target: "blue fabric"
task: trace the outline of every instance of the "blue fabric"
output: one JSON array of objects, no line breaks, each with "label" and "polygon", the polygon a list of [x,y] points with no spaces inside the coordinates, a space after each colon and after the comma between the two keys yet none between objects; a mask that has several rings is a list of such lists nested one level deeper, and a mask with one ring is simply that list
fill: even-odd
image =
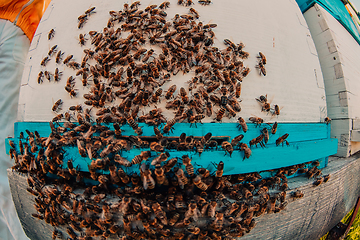
[{"label": "blue fabric", "polygon": [[330,13],[331,15],[341,23],[359,44],[360,44],[360,35],[358,31],[347,10],[341,0],[296,0],[296,1],[300,8],[303,14],[305,12],[316,3],[317,3]]}]

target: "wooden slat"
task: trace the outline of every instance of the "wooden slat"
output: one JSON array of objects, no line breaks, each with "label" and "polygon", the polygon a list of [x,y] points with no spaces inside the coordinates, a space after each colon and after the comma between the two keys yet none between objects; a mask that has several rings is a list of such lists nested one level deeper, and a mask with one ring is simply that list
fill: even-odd
[{"label": "wooden slat", "polygon": [[[244,157],[244,153],[238,149],[235,149],[231,156],[223,150],[219,145],[217,149],[204,150],[201,155],[192,151],[184,151],[168,150],[171,159],[175,157],[180,159],[184,155],[189,155],[192,159],[193,163],[209,169],[215,170],[215,165],[222,160],[225,164],[224,174],[237,174],[262,171],[284,167],[320,159],[336,153],[337,149],[337,139],[330,139],[329,136],[330,125],[323,123],[280,123],[276,134],[272,136],[265,148],[252,146],[252,155],[248,159]],[[169,134],[168,137],[177,136],[184,132],[189,136],[201,137],[210,131],[214,137],[219,136],[229,137],[230,139],[244,132],[237,130],[237,124],[231,123],[205,123],[198,127],[189,128],[189,124],[176,124],[174,132]],[[66,163],[68,159],[72,159],[75,166],[82,171],[88,171],[88,165],[90,165],[92,160],[87,157],[84,158],[80,156],[77,147],[68,146],[66,149],[66,154],[63,167],[66,168]],[[32,132],[37,130],[41,136],[48,136],[50,133],[49,123],[19,122],[15,124],[15,134],[19,136],[19,132],[25,132],[26,129]],[[242,142],[248,143],[253,138],[259,136],[262,128],[269,125],[263,123],[261,127],[257,127],[256,124],[249,124],[249,128]],[[142,152],[151,149],[138,149],[134,148],[129,151],[124,151],[120,154],[130,161]],[[287,144],[276,146],[275,142],[277,138],[286,133],[290,134],[288,138],[289,146]],[[154,136],[153,127],[143,125],[144,136]],[[134,134],[133,131],[128,125],[123,126],[124,134]],[[129,172],[138,171],[138,166],[133,166],[125,170]],[[159,155],[153,152],[150,160]],[[327,165],[325,160],[323,166]]]},{"label": "wooden slat", "polygon": [[[323,183],[318,187],[313,186],[313,179],[308,179],[304,177],[298,177],[290,179],[288,183],[289,187],[287,191],[287,200],[289,203],[286,209],[277,214],[266,214],[256,218],[256,226],[252,231],[239,239],[257,239],[261,240],[280,239],[292,239],[296,240],[309,239],[318,239],[326,233],[338,223],[353,207],[360,192],[360,180],[358,176],[360,169],[360,155],[349,158],[336,158],[332,157],[327,168],[323,170],[323,174],[330,174],[330,179],[327,183]],[[34,240],[47,239],[51,239],[53,227],[43,221],[33,218],[31,214],[36,212],[33,206],[35,197],[26,191],[28,185],[25,176],[12,171],[8,170],[9,181],[13,200],[21,223],[27,236]],[[304,197],[295,201],[290,198],[290,192],[298,189],[304,192]],[[67,238],[66,227],[57,227],[64,234],[64,238]]]}]

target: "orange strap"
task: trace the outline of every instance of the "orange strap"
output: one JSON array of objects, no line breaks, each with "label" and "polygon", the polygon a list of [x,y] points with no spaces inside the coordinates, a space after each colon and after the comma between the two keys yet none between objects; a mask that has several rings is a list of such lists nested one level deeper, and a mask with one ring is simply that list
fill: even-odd
[{"label": "orange strap", "polygon": [[48,6],[51,0],[0,0],[0,18],[8,20],[12,22],[22,29],[23,31],[30,40],[31,41],[34,35],[38,25],[45,10]]}]

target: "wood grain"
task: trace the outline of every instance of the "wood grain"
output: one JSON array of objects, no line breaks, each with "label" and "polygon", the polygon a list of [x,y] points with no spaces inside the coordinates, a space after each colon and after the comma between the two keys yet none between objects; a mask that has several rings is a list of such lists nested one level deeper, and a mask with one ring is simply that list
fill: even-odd
[{"label": "wood grain", "polygon": [[[329,181],[317,187],[312,187],[313,180],[309,180],[304,177],[297,177],[289,180],[289,186],[288,195],[296,189],[303,191],[305,195],[300,200],[293,201],[287,197],[289,202],[287,209],[275,214],[268,214],[261,216],[256,219],[257,223],[256,227],[248,234],[240,239],[317,239],[326,233],[340,221],[351,209],[354,205],[360,193],[360,179],[358,174],[360,171],[360,153],[348,158],[341,158],[331,157],[328,166],[323,170],[323,174],[332,174]],[[26,191],[27,184],[26,177],[8,169],[8,175],[13,199],[21,223],[27,236],[33,240],[50,239],[52,233],[53,227],[39,220],[33,218],[31,214],[36,212],[33,206],[33,196]],[[63,234],[66,236],[66,232],[62,229]]]}]

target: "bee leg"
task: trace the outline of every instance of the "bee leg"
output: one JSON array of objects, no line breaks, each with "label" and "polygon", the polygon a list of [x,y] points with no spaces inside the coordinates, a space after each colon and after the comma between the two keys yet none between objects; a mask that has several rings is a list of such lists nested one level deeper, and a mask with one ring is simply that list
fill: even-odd
[{"label": "bee leg", "polygon": [[289,146],[290,145],[288,141],[286,139],[285,141],[287,146]]}]

